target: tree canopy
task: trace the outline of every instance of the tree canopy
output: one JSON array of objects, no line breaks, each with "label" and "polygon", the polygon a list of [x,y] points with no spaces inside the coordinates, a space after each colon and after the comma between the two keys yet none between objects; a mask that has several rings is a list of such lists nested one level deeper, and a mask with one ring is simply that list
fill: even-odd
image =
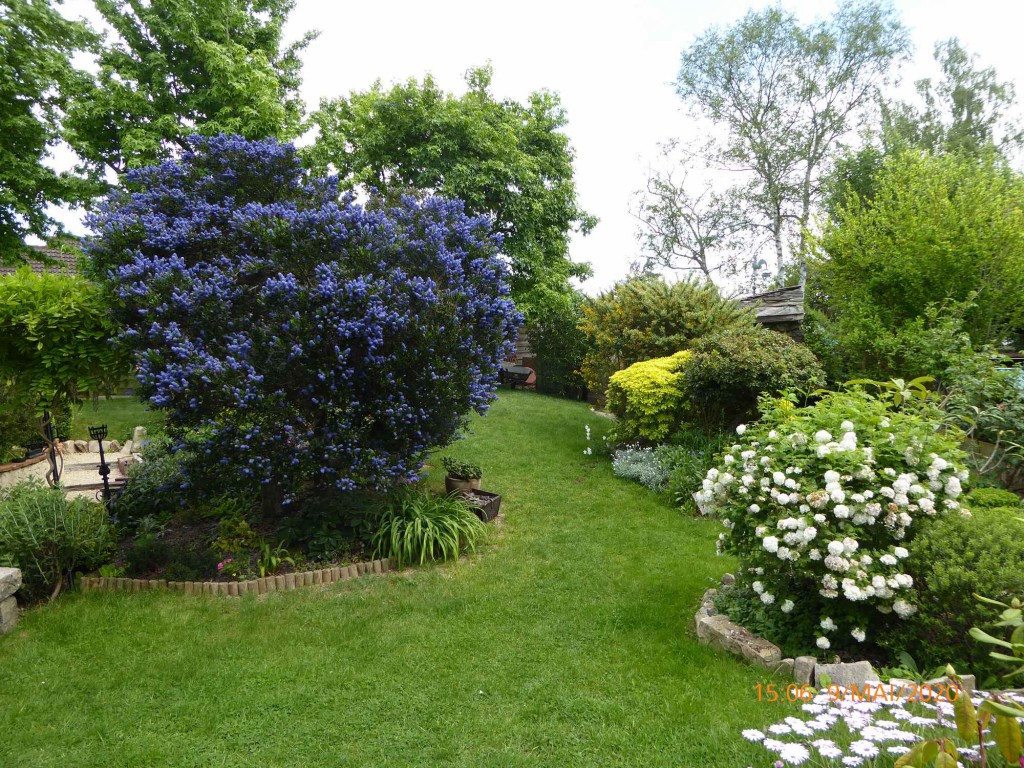
[{"label": "tree canopy", "polygon": [[70,105],[67,122],[69,142],[87,162],[119,172],[157,162],[187,148],[186,137],[194,133],[213,135],[226,132],[253,138],[293,138],[301,132],[304,107],[298,93],[301,63],[298,54],[316,34],[310,33],[288,46],[282,43],[282,29],[295,0],[154,0],[144,3],[133,0],[94,0],[98,10],[116,33],[116,38],[101,49],[95,86]]},{"label": "tree canopy", "polygon": [[320,172],[337,172],[345,189],[372,188],[392,200],[405,193],[436,194],[462,200],[469,214],[486,216],[503,239],[501,252],[509,261],[512,291],[517,300],[545,281],[564,282],[568,277],[589,275],[588,266],[572,262],[567,251],[572,231],[589,232],[597,221],[579,207],[573,173],[573,151],[563,130],[567,118],[557,95],[543,91],[532,93],[525,104],[509,100],[497,101],[489,91],[493,71],[487,66],[467,72],[467,91],[459,97],[441,90],[429,75],[420,82],[413,80],[386,89],[378,82],[370,90],[323,102],[311,118],[320,135],[304,156],[310,166]]},{"label": "tree canopy", "polygon": [[788,260],[801,261],[807,224],[820,196],[820,177],[844,136],[855,126],[860,116],[874,104],[879,87],[885,83],[893,64],[908,55],[909,37],[890,5],[872,1],[843,3],[833,18],[801,27],[794,15],[776,7],[751,12],[731,28],[707,30],[684,52],[676,85],[680,97],[709,119],[726,128],[728,135],[719,155],[723,166],[746,174],[750,182],[741,188],[753,211],[749,224],[769,234],[774,245],[777,273],[781,274]]},{"label": "tree canopy", "polygon": [[874,179],[874,194],[869,200],[850,195],[827,224],[816,245],[817,257],[811,266],[815,303],[825,316],[824,334],[840,347],[853,369],[845,373],[915,376],[929,371],[893,371],[888,341],[901,329],[920,321],[929,306],[957,306],[963,317],[963,327],[975,344],[998,343],[1024,328],[1024,180],[994,155],[982,160],[957,154],[935,155],[916,150],[886,158]]},{"label": "tree canopy", "polygon": [[49,163],[52,149],[60,142],[66,109],[89,88],[90,76],[74,66],[72,60],[76,52],[93,49],[98,39],[82,22],[66,20],[47,0],[6,0],[0,9],[0,131],[0,263],[16,261],[26,254],[25,237],[31,235],[45,239],[60,229],[47,210],[47,205],[77,205],[97,193],[98,187],[85,175],[73,171],[58,172]]}]

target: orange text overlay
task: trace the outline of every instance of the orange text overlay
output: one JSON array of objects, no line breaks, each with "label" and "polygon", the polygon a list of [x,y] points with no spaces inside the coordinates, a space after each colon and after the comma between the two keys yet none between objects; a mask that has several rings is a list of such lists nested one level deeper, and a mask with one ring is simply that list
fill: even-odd
[{"label": "orange text overlay", "polygon": [[770,703],[783,702],[811,702],[818,693],[827,693],[830,702],[849,701],[881,702],[892,701],[918,701],[931,702],[942,701],[955,702],[962,692],[956,685],[936,684],[898,683],[868,683],[861,685],[854,684],[849,686],[829,685],[824,691],[820,691],[809,685],[799,685],[792,683],[787,685],[767,684],[759,684],[755,686],[758,701]]}]

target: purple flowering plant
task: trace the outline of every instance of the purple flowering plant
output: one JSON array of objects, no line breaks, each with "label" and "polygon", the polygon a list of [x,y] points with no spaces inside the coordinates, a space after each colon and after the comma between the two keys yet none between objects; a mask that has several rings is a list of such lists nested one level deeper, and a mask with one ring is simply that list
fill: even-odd
[{"label": "purple flowering plant", "polygon": [[483,413],[494,396],[500,362],[509,352],[522,318],[510,300],[506,270],[487,220],[466,216],[461,201],[430,197],[420,203],[408,196],[393,206],[372,199],[366,206],[338,196],[336,178],[311,178],[302,168],[294,145],[222,135],[192,138],[181,158],[131,172],[88,220],[94,234],[87,247],[94,275],[106,281],[113,293],[123,341],[135,351],[140,394],[167,414],[169,428],[209,462],[261,489],[265,509],[280,510],[302,487],[385,488],[418,477],[426,452],[455,440],[471,411]]}]

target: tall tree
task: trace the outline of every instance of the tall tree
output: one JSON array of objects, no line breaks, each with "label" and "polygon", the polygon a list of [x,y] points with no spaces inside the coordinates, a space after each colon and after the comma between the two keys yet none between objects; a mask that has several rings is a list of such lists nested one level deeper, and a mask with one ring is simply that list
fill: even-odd
[{"label": "tall tree", "polygon": [[749,223],[768,232],[774,245],[777,272],[781,275],[788,259],[803,260],[806,229],[819,198],[821,174],[843,138],[871,106],[896,61],[908,57],[909,37],[890,5],[873,0],[845,2],[831,19],[801,26],[793,15],[777,7],[749,13],[737,24],[725,30],[711,29],[699,37],[683,54],[676,85],[679,96],[728,132],[721,156],[726,167],[747,173],[752,180],[747,193],[757,217]]},{"label": "tall tree", "polygon": [[916,102],[881,99],[881,125],[869,133],[865,144],[856,150],[846,152],[838,159],[825,184],[825,208],[829,217],[835,219],[846,204],[846,197],[852,194],[864,202],[872,200],[877,191],[877,180],[886,160],[908,151],[924,151],[934,154],[956,154],[987,164],[996,156],[1010,161],[1024,146],[1024,129],[1020,122],[1013,82],[1000,80],[993,67],[979,68],[976,56],[967,51],[956,38],[936,43],[934,56],[942,77],[938,79],[924,78],[915,83],[918,98]]},{"label": "tall tree", "polygon": [[747,227],[743,203],[737,190],[718,191],[709,179],[694,180],[694,171],[706,155],[700,148],[682,147],[675,140],[662,145],[661,166],[650,170],[645,188],[636,194],[633,214],[639,223],[638,237],[644,259],[638,266],[641,272],[653,272],[661,268],[699,275],[711,281],[716,275],[735,274],[740,270],[735,257],[744,244]]},{"label": "tall tree", "polygon": [[574,153],[562,129],[568,121],[557,95],[543,91],[530,94],[527,104],[496,100],[489,91],[493,71],[488,66],[467,72],[467,92],[459,97],[441,90],[430,76],[384,89],[379,82],[367,91],[324,102],[311,118],[319,130],[319,137],[304,157],[316,171],[337,173],[346,189],[373,187],[386,197],[434,193],[463,200],[469,214],[488,216],[494,230],[504,237],[502,252],[509,262],[513,295],[519,300],[538,285],[589,275],[588,266],[571,262],[567,248],[572,231],[589,232],[597,221],[579,207],[573,173]]},{"label": "tall tree", "polygon": [[310,32],[291,45],[282,45],[282,29],[295,0],[95,0],[97,8],[118,37],[100,53],[97,85],[88,98],[77,100],[68,112],[69,141],[87,161],[118,172],[154,163],[186,149],[185,137],[197,132],[206,135],[229,133],[251,138],[272,137],[288,139],[300,134],[304,108],[298,94],[301,64],[298,54],[316,35]]},{"label": "tall tree", "polygon": [[5,0],[0,6],[0,136],[0,263],[17,261],[26,253],[25,236],[32,235],[46,239],[60,229],[47,210],[47,205],[78,204],[96,192],[96,186],[85,176],[75,171],[57,172],[47,162],[53,148],[60,141],[65,113],[69,103],[88,89],[90,77],[72,64],[74,53],[92,48],[98,39],[83,22],[66,20],[48,0]]},{"label": "tall tree", "polygon": [[996,70],[991,67],[979,68],[976,55],[967,51],[955,37],[935,44],[934,56],[943,76],[937,82],[930,78],[917,81],[915,86],[924,108],[905,102],[886,105],[884,139],[889,146],[916,147],[935,152],[952,152],[978,156],[993,147],[1006,156],[1024,147],[1024,130],[1015,116],[1016,96],[1013,82],[999,80]]}]

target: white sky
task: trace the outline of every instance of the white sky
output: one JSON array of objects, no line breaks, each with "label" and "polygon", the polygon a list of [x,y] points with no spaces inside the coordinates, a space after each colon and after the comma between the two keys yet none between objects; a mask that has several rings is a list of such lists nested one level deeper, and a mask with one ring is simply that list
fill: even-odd
[{"label": "white sky", "polygon": [[[629,212],[631,194],[642,186],[659,141],[691,135],[692,123],[672,89],[681,51],[711,25],[729,26],[749,9],[768,5],[750,0],[619,0],[520,0],[516,2],[468,0],[341,2],[337,0],[298,0],[286,33],[289,40],[312,28],[322,32],[305,52],[302,93],[311,108],[324,98],[367,88],[378,78],[386,83],[432,73],[442,88],[461,93],[465,70],[490,60],[496,70],[492,90],[497,97],[523,100],[533,90],[545,88],[560,94],[569,119],[567,130],[576,151],[576,178],[582,206],[602,221],[590,236],[573,240],[573,260],[591,262],[596,275],[582,286],[590,294],[607,287],[625,275],[630,261],[638,256],[635,221]],[[915,41],[915,61],[903,71],[907,81],[934,74],[931,51],[935,42],[956,35],[984,66],[994,66],[1001,79],[1024,83],[1024,59],[1020,50],[1024,5],[1018,0],[896,0],[895,4]],[[785,0],[780,4],[806,21],[831,15],[836,4],[812,0]],[[70,0],[64,5],[67,15],[94,17],[88,0]]]}]

